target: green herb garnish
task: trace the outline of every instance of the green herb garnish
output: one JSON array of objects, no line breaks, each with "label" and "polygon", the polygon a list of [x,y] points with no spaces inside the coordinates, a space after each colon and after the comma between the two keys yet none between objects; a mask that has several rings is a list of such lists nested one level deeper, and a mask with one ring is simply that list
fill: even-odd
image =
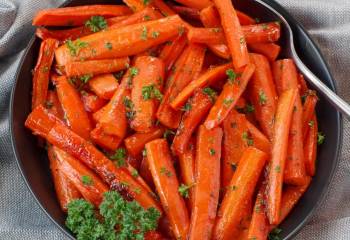
[{"label": "green herb garnish", "polygon": [[93,181],[91,177],[87,175],[85,175],[81,177],[81,180],[83,184],[89,186],[93,184]]},{"label": "green herb garnish", "polygon": [[97,32],[107,28],[107,23],[104,17],[100,16],[92,16],[90,19],[85,22],[85,26],[91,28],[89,29],[93,32]]},{"label": "green herb garnish", "polygon": [[115,162],[117,166],[117,167],[121,167],[125,166],[126,162],[125,163],[126,157],[126,149],[124,148],[118,148],[115,153],[115,154],[110,156],[109,158],[112,160],[115,160]]}]

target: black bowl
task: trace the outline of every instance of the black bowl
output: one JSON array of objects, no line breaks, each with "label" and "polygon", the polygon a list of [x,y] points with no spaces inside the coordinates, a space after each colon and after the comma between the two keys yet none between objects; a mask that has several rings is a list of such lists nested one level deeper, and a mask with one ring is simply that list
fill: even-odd
[{"label": "black bowl", "polygon": [[[31,71],[35,65],[40,44],[40,40],[33,36],[22,59],[20,67],[17,72],[16,81],[13,87],[10,104],[10,128],[12,136],[12,145],[19,168],[29,189],[38,203],[51,220],[70,238],[74,239],[70,232],[64,227],[65,216],[60,208],[56,198],[45,151],[37,146],[36,138],[24,126],[25,119],[31,110],[31,100],[32,76]],[[285,221],[279,226],[283,229],[282,234],[284,239],[289,239],[298,232],[309,219],[320,204],[326,193],[338,162],[338,157],[341,149],[342,141],[342,120],[339,113],[319,94],[320,100],[317,109],[317,113],[319,120],[319,128],[327,136],[325,144],[320,147],[318,154],[317,173],[307,191],[300,201]],[[297,50],[301,58],[314,73],[330,88],[335,91],[334,81],[322,56],[319,51],[302,26],[293,18],[278,4],[272,0],[263,0],[282,14],[290,24],[295,35],[295,41]],[[115,4],[123,1],[107,0],[73,0],[62,6],[69,6],[93,4]],[[258,16],[260,5],[256,8],[246,12],[255,17],[259,17],[262,21],[273,20],[273,16]],[[245,9],[255,0],[235,1],[238,9]]]}]

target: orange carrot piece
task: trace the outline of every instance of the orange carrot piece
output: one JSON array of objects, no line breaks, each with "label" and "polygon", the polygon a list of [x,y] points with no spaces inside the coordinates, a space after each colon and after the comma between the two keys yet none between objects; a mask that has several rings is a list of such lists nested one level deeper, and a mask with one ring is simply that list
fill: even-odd
[{"label": "orange carrot piece", "polygon": [[84,25],[86,21],[90,19],[93,16],[101,16],[106,18],[126,15],[132,13],[128,7],[120,5],[88,5],[86,6],[81,6],[60,8],[40,10],[35,16],[32,24],[35,26],[79,26]]},{"label": "orange carrot piece", "polygon": [[297,88],[298,86],[298,79],[296,67],[293,60],[291,59],[282,59],[273,63],[273,74],[276,86],[276,91],[277,89],[278,94],[280,94],[284,91],[291,88]]},{"label": "orange carrot piece", "polygon": [[[152,189],[154,189],[154,183],[152,177],[152,175],[150,171],[148,162],[147,157],[148,156],[144,155],[140,165],[139,172],[139,173],[142,178],[151,188]],[[146,154],[146,151],[145,152]]]},{"label": "orange carrot piece", "polygon": [[201,43],[211,45],[218,45],[223,44],[227,41],[225,41],[225,36],[220,28],[203,28],[193,27],[188,30],[187,37],[189,42],[192,43]]},{"label": "orange carrot piece", "polygon": [[190,96],[194,93],[196,89],[199,89],[211,84],[212,84],[224,78],[225,78],[227,70],[232,67],[232,64],[224,64],[226,65],[222,65],[215,67],[209,69],[198,78],[190,82],[176,97],[171,103],[171,106],[175,109],[177,109],[184,105]]},{"label": "orange carrot piece", "polygon": [[151,141],[162,137],[164,132],[164,128],[160,127],[159,127],[157,128],[156,128],[150,132],[146,133],[136,133],[126,138],[124,141],[125,146],[128,152],[131,156],[136,157],[140,155],[145,146],[145,144]]},{"label": "orange carrot piece", "polygon": [[248,47],[252,52],[264,55],[266,57],[272,62],[276,60],[280,52],[281,48],[280,46],[274,43],[252,43],[248,44]]},{"label": "orange carrot piece", "polygon": [[189,218],[187,208],[184,200],[178,192],[179,184],[173,164],[167,142],[165,139],[157,139],[146,144],[147,158],[149,166],[157,191],[166,214],[170,222],[175,238],[180,239],[184,239],[186,238],[189,226]]},{"label": "orange carrot piece", "polygon": [[209,111],[212,105],[213,105],[212,100],[209,96],[202,91],[197,91],[194,95],[189,101],[186,105],[188,109],[185,109],[185,113],[183,114],[180,126],[177,130],[176,134],[174,138],[172,146],[172,150],[178,155],[182,154],[186,149],[193,133],[198,126]]},{"label": "orange carrot piece", "polygon": [[252,64],[248,64],[244,69],[240,76],[228,80],[225,84],[222,91],[218,97],[214,105],[211,109],[208,116],[205,121],[204,125],[209,129],[211,129],[221,124],[227,116],[231,110],[232,110],[246,88],[247,85],[255,70],[255,66]]},{"label": "orange carrot piece", "polygon": [[83,103],[76,89],[70,84],[65,76],[59,76],[55,81],[58,97],[61,103],[63,109],[65,113],[65,118],[68,125],[73,131],[85,139],[89,139],[90,131],[92,130],[92,126],[89,118],[86,111],[85,111]]},{"label": "orange carrot piece", "polygon": [[189,7],[201,10],[202,9],[207,7],[211,5],[213,3],[209,0],[174,0],[177,2],[188,7]]},{"label": "orange carrot piece", "polygon": [[239,21],[242,26],[255,24],[256,22],[253,18],[246,14],[240,11],[236,10],[237,16],[239,20]]},{"label": "orange carrot piece", "polygon": [[144,133],[149,132],[155,127],[156,118],[156,114],[157,108],[161,99],[161,94],[163,86],[164,72],[164,65],[162,61],[158,58],[153,57],[149,56],[142,56],[136,58],[134,67],[139,70],[137,74],[133,80],[131,94],[131,98],[134,108],[135,114],[129,126],[136,131]]},{"label": "orange carrot piece", "polygon": [[162,0],[152,0],[151,5],[156,9],[161,13],[162,13],[163,16],[168,17],[166,16],[176,15],[176,12]]},{"label": "orange carrot piece", "polygon": [[66,75],[69,77],[75,76],[90,75],[95,75],[116,72],[126,68],[129,64],[129,59],[128,57],[124,57],[122,58],[110,59],[94,60],[79,62],[68,62],[65,66]]},{"label": "orange carrot piece", "polygon": [[215,5],[219,13],[221,21],[222,26],[226,37],[227,43],[231,53],[233,65],[236,70],[240,69],[249,63],[249,57],[245,39],[242,28],[231,0],[214,0]]},{"label": "orange carrot piece", "polygon": [[101,146],[103,148],[111,151],[115,151],[120,145],[122,143],[122,139],[116,136],[110,135],[104,132],[103,128],[100,126],[98,126],[90,132],[90,136],[92,141],[97,145]]},{"label": "orange carrot piece", "polygon": [[313,120],[313,124],[310,128],[304,142],[304,157],[307,174],[310,176],[314,176],[316,171],[316,166],[317,146],[318,126],[317,119],[315,115],[313,115],[312,122]]},{"label": "orange carrot piece", "polygon": [[177,5],[173,5],[172,7],[171,5],[171,9],[181,16],[196,20],[198,20],[200,19],[199,14],[200,14],[198,9],[193,8],[184,6]]},{"label": "orange carrot piece", "polygon": [[274,117],[276,110],[277,99],[277,95],[272,77],[270,65],[267,59],[263,55],[255,54],[250,54],[251,62],[256,66],[256,70],[248,86],[250,99],[255,109],[255,116],[261,128],[263,133],[271,140],[273,135],[273,129]]},{"label": "orange carrot piece", "polygon": [[57,93],[56,91],[49,90],[47,95],[47,99],[44,105],[48,110],[49,113],[51,113],[61,120],[65,119],[64,118],[64,112],[58,98]]},{"label": "orange carrot piece", "polygon": [[123,0],[123,1],[131,10],[135,12],[139,12],[143,10],[146,6],[141,0]]},{"label": "orange carrot piece", "polygon": [[111,99],[113,95],[119,86],[118,81],[113,75],[114,74],[103,74],[92,78],[88,81],[88,85],[91,91],[92,91],[99,97],[103,99]]},{"label": "orange carrot piece", "polygon": [[54,146],[52,148],[53,153],[56,157],[60,171],[70,180],[79,191],[83,197],[85,199],[90,202],[95,206],[99,206],[103,199],[103,194],[108,191],[108,186],[103,183],[101,179],[97,175],[78,160],[68,154],[64,151]]},{"label": "orange carrot piece", "polygon": [[288,147],[288,138],[292,119],[293,111],[294,104],[298,93],[297,89],[291,89],[282,93],[279,98],[276,112],[275,117],[274,130],[274,134],[272,143],[271,160],[268,168],[267,187],[267,216],[269,220],[270,224],[277,224],[279,220],[280,216],[281,202],[282,193],[283,177],[284,173]]},{"label": "orange carrot piece", "polygon": [[245,39],[246,42],[251,44],[254,43],[264,43],[275,42],[279,40],[281,32],[280,24],[276,22],[270,22],[268,23],[263,23],[251,25],[243,26],[242,29]]},{"label": "orange carrot piece", "polygon": [[47,39],[42,42],[40,47],[38,59],[33,73],[33,79],[32,102],[32,109],[36,108],[39,105],[45,103],[47,96],[49,81],[50,71],[53,60],[55,50],[58,46],[59,42],[54,39]]},{"label": "orange carrot piece", "polygon": [[303,75],[304,74],[298,74],[298,81],[300,89],[300,91],[301,95],[302,95],[306,94],[309,89],[308,90],[308,86]]},{"label": "orange carrot piece", "polygon": [[61,170],[59,169],[59,165],[53,150],[52,146],[48,146],[48,156],[50,164],[50,168],[56,193],[57,198],[61,208],[64,212],[67,212],[67,206],[72,200],[81,198],[81,195],[77,188],[74,186],[72,182],[68,180]]},{"label": "orange carrot piece", "polygon": [[104,99],[100,98],[94,94],[83,90],[79,93],[81,93],[81,98],[84,105],[84,109],[88,112],[94,113],[95,112],[102,108],[108,102]]},{"label": "orange carrot piece", "polygon": [[268,158],[267,154],[253,147],[248,147],[245,151],[241,159],[237,169],[230,183],[221,205],[219,210],[213,237],[216,240],[235,239],[239,233],[238,229],[237,227],[242,219],[244,212],[242,208],[243,205],[250,201],[254,193],[256,185],[263,169]]},{"label": "orange carrot piece", "polygon": [[258,129],[254,126],[251,122],[247,121],[247,125],[249,133],[250,134],[253,141],[255,147],[266,153],[270,153],[271,149],[271,143],[267,137]]},{"label": "orange carrot piece", "polygon": [[220,169],[221,145],[223,133],[221,128],[216,128],[209,130],[203,125],[201,125],[198,131],[196,149],[195,169],[196,183],[193,190],[194,195],[194,199],[191,218],[191,225],[188,237],[188,240],[195,240],[199,239],[203,240],[207,240],[211,239],[214,225],[216,217],[216,213],[218,204],[220,183]]},{"label": "orange carrot piece", "polygon": [[306,137],[311,125],[312,125],[312,118],[315,111],[316,104],[318,100],[317,95],[312,91],[310,91],[306,97],[303,107],[303,120],[302,124],[303,130],[303,139],[305,140]]},{"label": "orange carrot piece", "polygon": [[[138,54],[152,47],[163,43],[181,33],[184,28],[184,23],[179,16],[175,15],[157,20],[140,23],[100,32],[87,36],[81,38],[61,46],[55,51],[56,62],[60,65],[64,65],[68,62],[74,61],[78,61],[82,58],[86,60],[107,59],[123,57]],[[112,49],[106,48],[104,44],[109,43],[112,45]],[[77,50],[72,50],[72,48],[68,48],[68,46],[79,46]]]}]

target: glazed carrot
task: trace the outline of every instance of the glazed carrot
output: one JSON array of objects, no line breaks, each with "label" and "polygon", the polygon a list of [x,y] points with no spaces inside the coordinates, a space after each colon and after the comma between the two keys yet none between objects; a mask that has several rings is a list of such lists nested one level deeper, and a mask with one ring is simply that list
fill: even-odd
[{"label": "glazed carrot", "polygon": [[47,99],[44,105],[48,110],[48,112],[52,113],[54,115],[61,120],[65,119],[64,118],[64,113],[61,105],[58,98],[57,93],[56,91],[49,90],[47,95]]},{"label": "glazed carrot", "polygon": [[304,143],[304,157],[307,174],[310,176],[314,176],[316,171],[316,166],[317,146],[318,125],[316,115],[314,114],[312,119],[313,123],[309,130],[305,140]]},{"label": "glazed carrot", "polygon": [[245,39],[246,42],[251,44],[254,43],[265,43],[274,42],[278,40],[279,40],[281,32],[280,25],[279,23],[275,22],[270,22],[268,23],[263,23],[251,25],[243,26],[242,29]]},{"label": "glazed carrot", "polygon": [[36,108],[39,105],[45,103],[47,96],[49,82],[49,78],[51,66],[53,61],[54,53],[55,50],[58,46],[58,41],[54,39],[45,39],[41,44],[38,58],[33,74],[33,79],[32,102],[32,109]]},{"label": "glazed carrot", "polygon": [[186,17],[192,19],[198,20],[200,19],[199,14],[199,10],[194,8],[183,6],[177,5],[173,5],[172,4],[171,9],[181,16]]},{"label": "glazed carrot", "polygon": [[280,46],[274,43],[252,43],[248,44],[248,47],[252,52],[264,55],[266,57],[272,62],[276,60],[280,52],[281,48]]},{"label": "glazed carrot", "polygon": [[229,47],[231,54],[233,65],[236,70],[248,64],[249,62],[249,57],[245,39],[237,14],[230,0],[214,0],[215,5],[218,11],[220,16],[221,22],[226,38],[228,47]]},{"label": "glazed carrot", "polygon": [[[154,189],[154,183],[152,177],[152,175],[150,171],[148,161],[146,156],[144,156],[142,160],[140,165],[139,172],[140,175],[151,188]],[[146,151],[145,152],[146,154]]]},{"label": "glazed carrot", "polygon": [[152,0],[151,5],[160,12],[161,12],[163,16],[168,17],[166,16],[176,15],[176,12],[162,0]]},{"label": "glazed carrot", "polygon": [[247,127],[253,141],[255,147],[266,153],[270,153],[271,149],[271,144],[269,140],[264,134],[260,132],[260,130],[256,128],[253,124],[248,121],[247,122]]},{"label": "glazed carrot", "polygon": [[231,179],[235,172],[244,151],[248,146],[252,145],[251,136],[249,136],[247,125],[247,121],[244,114],[240,114],[233,110],[232,110],[222,124],[224,133],[223,144],[222,162],[221,175],[221,187],[226,191],[226,187],[229,186]]},{"label": "glazed carrot", "polygon": [[165,3],[161,0],[144,1],[138,0],[123,0],[123,2],[129,6],[134,12],[138,12],[141,11],[148,6],[151,7],[152,7],[160,12],[164,16],[169,16],[177,14]]},{"label": "glazed carrot", "polygon": [[201,10],[202,9],[207,7],[211,5],[213,3],[209,0],[176,0],[176,2],[177,2],[188,7],[189,7]]},{"label": "glazed carrot", "polygon": [[288,147],[288,139],[292,117],[294,104],[298,93],[297,89],[291,89],[282,93],[279,98],[276,112],[275,117],[274,130],[274,134],[272,144],[271,158],[268,169],[267,186],[267,214],[270,224],[277,224],[279,220],[280,216],[281,202],[282,193],[283,177],[284,173]]},{"label": "glazed carrot", "polygon": [[99,97],[105,99],[111,99],[114,93],[117,89],[119,85],[117,79],[112,75],[114,74],[103,74],[92,78],[88,81],[88,85],[91,91],[92,91]]},{"label": "glazed carrot", "polygon": [[267,154],[253,147],[248,147],[245,151],[241,159],[237,169],[230,183],[218,212],[218,217],[216,221],[216,225],[214,230],[213,239],[235,239],[239,232],[237,227],[239,224],[243,216],[242,206],[252,198],[258,180],[268,158]]},{"label": "glazed carrot", "polygon": [[[137,54],[144,51],[149,48],[163,43],[181,33],[184,27],[184,23],[179,16],[175,15],[157,20],[140,23],[100,32],[87,36],[81,38],[61,46],[55,51],[56,62],[60,65],[64,65],[68,62],[74,61],[78,61],[82,58],[86,60],[106,59],[123,57]],[[105,44],[109,42],[113,49],[106,48]]]},{"label": "glazed carrot", "polygon": [[86,139],[89,139],[89,134],[92,129],[91,123],[86,111],[85,111],[83,103],[76,89],[70,84],[65,76],[59,76],[55,81],[58,97],[61,103],[63,109],[65,113],[65,118],[68,125],[74,132]]},{"label": "glazed carrot", "polygon": [[273,73],[276,86],[276,91],[277,89],[278,94],[280,94],[284,91],[291,88],[297,88],[298,86],[298,77],[296,67],[292,59],[282,59],[273,63]]},{"label": "glazed carrot", "polygon": [[195,169],[196,183],[193,190],[194,199],[191,218],[191,225],[188,237],[189,240],[195,240],[199,239],[203,240],[207,240],[211,239],[213,227],[215,222],[219,196],[220,180],[220,168],[221,148],[221,144],[223,132],[221,128],[216,128],[209,130],[203,125],[201,125],[198,131],[196,149]]},{"label": "glazed carrot", "polygon": [[90,202],[96,206],[99,206],[103,199],[103,194],[108,191],[108,186],[103,183],[101,179],[91,170],[89,169],[83,164],[78,160],[68,154],[64,151],[54,146],[53,145],[52,150],[56,157],[60,171],[66,176],[66,178],[70,180],[79,191],[83,197],[85,199]]},{"label": "glazed carrot", "polygon": [[187,37],[189,42],[194,43],[203,43],[210,45],[223,44],[227,41],[225,41],[225,36],[223,33],[221,28],[198,28],[193,27],[188,30]]},{"label": "glazed carrot", "polygon": [[298,74],[298,81],[300,89],[301,95],[303,95],[307,93],[309,89],[308,88],[307,84],[304,78],[303,74]]},{"label": "glazed carrot", "polygon": [[180,126],[177,130],[176,134],[173,141],[172,149],[177,155],[181,155],[185,151],[188,146],[188,144],[193,133],[198,126],[201,122],[204,117],[206,116],[210,109],[213,104],[211,98],[206,94],[200,90],[194,94],[193,98],[190,99],[186,105],[185,113],[183,114]]},{"label": "glazed carrot", "polygon": [[146,4],[145,4],[140,0],[123,0],[123,1],[132,11],[137,12],[142,11],[146,6]]},{"label": "glazed carrot", "polygon": [[276,107],[277,95],[272,77],[270,65],[267,59],[263,55],[255,54],[251,54],[250,57],[252,63],[256,66],[256,70],[250,82],[248,87],[249,91],[249,96],[251,101],[254,106],[255,112],[255,116],[261,128],[263,133],[271,140],[273,135],[273,126],[274,116],[276,111]]},{"label": "glazed carrot", "polygon": [[146,235],[144,236],[145,240],[162,240],[165,238],[159,233],[154,231],[150,231],[144,234]]},{"label": "glazed carrot", "polygon": [[126,138],[124,141],[125,146],[129,154],[135,157],[139,156],[144,148],[146,143],[147,143],[158,138],[162,137],[164,132],[164,128],[160,127],[159,127],[157,128],[156,128],[150,132],[146,133],[136,133]]},{"label": "glazed carrot", "polygon": [[90,136],[92,141],[97,145],[101,146],[103,148],[111,151],[115,151],[119,146],[122,142],[122,139],[116,136],[110,135],[104,132],[103,128],[100,126],[98,126],[90,132]]},{"label": "glazed carrot", "polygon": [[253,18],[246,14],[240,11],[236,10],[237,16],[239,20],[239,21],[242,26],[255,24],[256,22]]},{"label": "glazed carrot", "polygon": [[87,92],[83,90],[79,93],[81,93],[81,98],[84,105],[84,109],[88,112],[94,113],[95,112],[102,108],[107,102],[105,99],[100,98],[94,94],[92,93]]},{"label": "glazed carrot", "polygon": [[180,239],[184,239],[186,238],[189,226],[189,218],[188,213],[184,199],[180,195],[178,191],[179,185],[171,157],[167,142],[165,139],[157,139],[146,144],[147,158],[149,166],[157,191],[166,214],[170,222],[175,238]]},{"label": "glazed carrot", "polygon": [[238,227],[238,235],[237,239],[240,240],[247,240],[248,232],[251,220],[252,214],[252,199],[249,199],[242,207],[242,218],[237,227]]},{"label": "glazed carrot", "polygon": [[209,69],[198,78],[190,82],[176,97],[171,103],[171,106],[175,109],[177,109],[184,105],[190,96],[194,93],[196,89],[199,89],[211,84],[212,84],[221,79],[225,78],[227,70],[232,67],[232,64],[224,64],[226,65],[222,65]]},{"label": "glazed carrot", "polygon": [[310,91],[306,97],[303,107],[303,120],[302,124],[303,130],[303,137],[305,141],[305,139],[309,129],[312,124],[310,121],[312,121],[312,118],[315,111],[316,104],[318,100],[316,93],[312,91]]},{"label": "glazed carrot", "polygon": [[132,87],[131,94],[131,98],[134,108],[135,114],[129,126],[137,132],[141,132],[145,133],[151,131],[155,126],[156,117],[156,113],[159,102],[162,98],[162,93],[164,74],[164,65],[162,61],[158,58],[153,57],[149,56],[144,56],[140,57],[137,57],[135,61],[135,67],[138,71],[137,75],[134,77]]},{"label": "glazed carrot", "polygon": [[[255,66],[252,64],[248,64],[243,71],[239,77],[229,75],[229,80],[224,86],[222,91],[218,97],[214,105],[211,109],[208,116],[205,121],[204,125],[209,129],[216,127],[222,123],[229,113],[233,108],[240,97],[246,88],[247,85],[255,70]],[[232,69],[232,74],[235,74]]]},{"label": "glazed carrot", "polygon": [[[116,72],[126,68],[129,64],[129,59],[128,57],[124,57],[122,58],[110,59],[94,60],[79,62],[70,62],[65,65],[65,69],[67,77],[77,76],[88,75],[96,75],[100,74]],[[112,48],[112,46],[107,45],[107,42],[105,47]]]},{"label": "glazed carrot", "polygon": [[120,5],[88,5],[86,6],[81,6],[60,8],[40,10],[35,16],[32,24],[35,26],[78,26],[82,25],[93,16],[101,16],[106,18],[126,15],[132,13],[128,7]]},{"label": "glazed carrot", "polygon": [[58,162],[52,148],[52,146],[48,146],[48,156],[50,164],[50,168],[56,193],[61,209],[65,212],[67,212],[67,206],[72,200],[81,198],[81,195],[77,188],[74,186],[72,182],[68,180],[61,170],[59,169]]}]

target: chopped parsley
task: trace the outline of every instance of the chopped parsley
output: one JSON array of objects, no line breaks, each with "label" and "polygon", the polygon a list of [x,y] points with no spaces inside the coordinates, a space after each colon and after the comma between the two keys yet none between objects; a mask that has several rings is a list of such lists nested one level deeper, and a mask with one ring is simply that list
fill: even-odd
[{"label": "chopped parsley", "polygon": [[325,140],[325,136],[322,132],[318,132],[317,135],[317,144],[319,145],[323,144]]},{"label": "chopped parsley", "polygon": [[147,156],[147,151],[148,150],[144,149],[142,151],[142,156],[145,157]]},{"label": "chopped parsley", "polygon": [[143,26],[141,34],[141,39],[143,40],[147,40],[148,39],[147,34],[148,36],[148,31],[146,26]]},{"label": "chopped parsley", "polygon": [[148,5],[150,2],[150,0],[143,0],[143,5]]},{"label": "chopped parsley", "polygon": [[124,148],[118,148],[115,153],[116,154],[114,154],[109,157],[111,160],[115,160],[115,163],[117,167],[122,167],[126,165],[126,161],[125,163],[126,157],[126,149]]},{"label": "chopped parsley", "polygon": [[105,45],[106,48],[110,50],[112,50],[113,46],[112,48],[112,43],[108,42],[106,42]]},{"label": "chopped parsley", "polygon": [[281,171],[281,167],[279,165],[275,167],[275,172],[280,173]]},{"label": "chopped parsley", "polygon": [[87,42],[83,42],[79,39],[74,40],[76,41],[71,41],[69,38],[66,42],[66,45],[69,51],[71,56],[75,56],[79,53],[80,49],[81,49],[88,46],[88,44]]},{"label": "chopped parsley", "polygon": [[91,79],[93,75],[91,74],[86,74],[79,77],[79,78],[83,84],[85,84]]},{"label": "chopped parsley", "polygon": [[83,175],[81,178],[82,183],[85,185],[89,186],[93,184],[93,181],[91,177],[87,175]]},{"label": "chopped parsley", "polygon": [[314,125],[314,121],[312,120],[311,119],[308,123],[308,124],[310,127],[311,129]]},{"label": "chopped parsley", "polygon": [[178,33],[181,37],[184,33],[185,31],[185,28],[182,26],[181,25],[178,29]]},{"label": "chopped parsley", "polygon": [[247,113],[253,113],[255,110],[254,106],[251,104],[246,104],[246,105],[245,109]]},{"label": "chopped parsley", "polygon": [[131,67],[130,69],[129,67],[129,71],[128,82],[127,82],[130,87],[132,84],[132,80],[137,74],[138,76],[139,70],[139,69],[135,67]]},{"label": "chopped parsley", "polygon": [[172,172],[165,167],[161,167],[160,172],[161,174],[167,176],[167,177],[171,177],[173,175]]},{"label": "chopped parsley", "polygon": [[245,39],[246,38],[242,37],[240,39],[240,44],[244,44],[245,43]]},{"label": "chopped parsley", "polygon": [[282,238],[281,239],[280,235],[282,231],[282,230],[278,228],[275,228],[269,233],[268,238],[270,240],[281,240]]},{"label": "chopped parsley", "polygon": [[104,17],[102,16],[92,16],[90,19],[85,22],[85,26],[91,28],[89,29],[93,32],[97,32],[107,28],[107,23]]},{"label": "chopped parsley", "polygon": [[209,148],[209,153],[211,156],[215,155],[216,151],[215,150],[211,148],[210,150]]},{"label": "chopped parsley", "polygon": [[189,198],[189,192],[190,188],[194,185],[193,184],[189,185],[181,184],[178,189],[178,191],[182,197],[187,198]]},{"label": "chopped parsley", "polygon": [[132,176],[136,178],[137,176],[138,178],[139,174],[137,170],[136,169],[132,169],[131,174]]},{"label": "chopped parsley", "polygon": [[230,83],[234,83],[237,77],[237,74],[235,73],[233,69],[229,69],[227,70],[226,71],[226,75],[228,76],[228,80]]},{"label": "chopped parsley", "polygon": [[151,20],[151,17],[149,15],[145,15],[143,18],[143,20],[147,21]]},{"label": "chopped parsley", "polygon": [[262,90],[260,90],[259,93],[259,101],[260,105],[265,105],[267,101],[267,97],[264,91]]},{"label": "chopped parsley", "polygon": [[262,24],[261,26],[263,30],[264,30],[268,29],[268,25],[266,24]]},{"label": "chopped parsley", "polygon": [[163,134],[163,138],[167,139],[167,138],[171,136],[175,136],[175,132],[169,129],[166,129],[164,133]]},{"label": "chopped parsley", "polygon": [[252,146],[254,145],[254,141],[251,136],[246,130],[244,133],[243,131],[242,138],[244,140],[245,140],[248,146]]},{"label": "chopped parsley", "polygon": [[224,101],[223,102],[225,107],[230,107],[234,101],[231,97],[230,99],[224,99]]},{"label": "chopped parsley", "polygon": [[159,37],[160,33],[157,31],[153,31],[152,34],[152,38],[156,38]]},{"label": "chopped parsley", "polygon": [[209,87],[204,88],[202,91],[204,91],[202,92],[209,96],[212,102],[214,102],[215,99],[217,95],[216,91]]},{"label": "chopped parsley", "polygon": [[191,103],[187,102],[181,109],[181,110],[186,112],[191,110],[192,108],[192,107]]},{"label": "chopped parsley", "polygon": [[144,100],[156,99],[160,101],[162,100],[163,96],[159,89],[153,84],[152,85],[144,86],[142,89],[142,95]]}]

